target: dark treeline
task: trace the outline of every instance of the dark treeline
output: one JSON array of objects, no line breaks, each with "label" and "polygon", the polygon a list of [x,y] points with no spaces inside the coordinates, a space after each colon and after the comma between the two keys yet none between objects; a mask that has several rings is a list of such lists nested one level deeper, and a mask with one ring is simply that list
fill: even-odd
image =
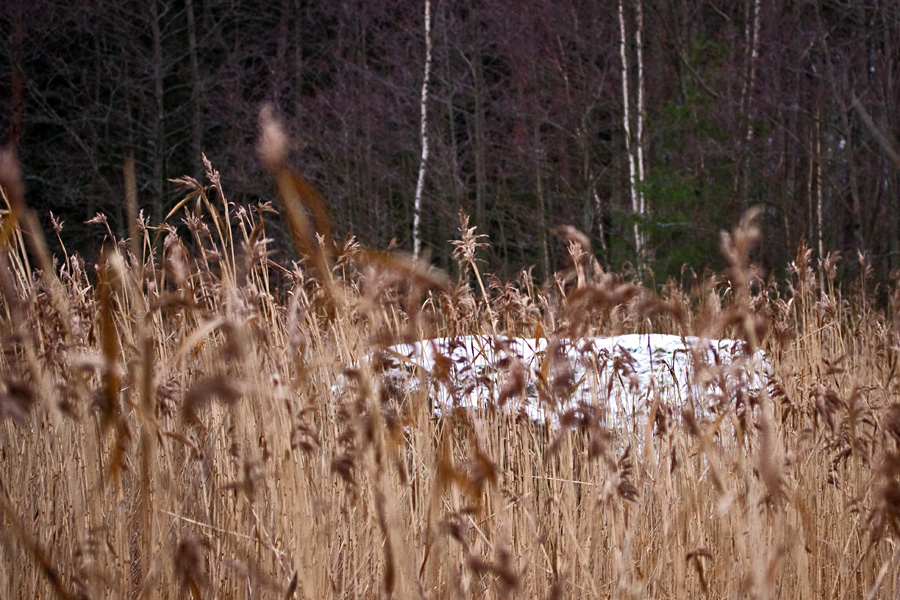
[{"label": "dark treeline", "polygon": [[[422,242],[436,263],[447,267],[461,207],[490,239],[489,268],[507,277],[532,264],[538,280],[565,262],[565,247],[552,229],[569,224],[589,233],[597,259],[610,269],[644,261],[657,282],[691,269],[720,268],[719,231],[732,226],[748,206],[763,205],[764,242],[757,258],[771,272],[783,271],[804,238],[815,253],[865,254],[881,282],[900,266],[898,180],[900,6],[896,0],[841,2],[823,0],[751,1],[520,0],[505,2],[431,0],[432,59],[427,127],[430,146],[422,203]],[[86,1],[6,0],[0,9],[0,124],[18,144],[31,207],[64,220],[67,249],[95,253],[101,231],[83,223],[101,211],[117,232],[125,233],[123,166],[128,155],[136,160],[140,205],[153,222],[163,217],[184,194],[168,179],[203,175],[202,152],[222,174],[225,193],[235,204],[273,199],[274,190],[254,151],[259,107],[269,101],[279,110],[295,141],[291,161],[329,200],[337,233],[353,233],[370,246],[412,248],[414,198],[421,157],[420,104],[426,52],[424,0],[271,1],[213,0]],[[856,277],[853,260],[843,262],[846,277]]]}]

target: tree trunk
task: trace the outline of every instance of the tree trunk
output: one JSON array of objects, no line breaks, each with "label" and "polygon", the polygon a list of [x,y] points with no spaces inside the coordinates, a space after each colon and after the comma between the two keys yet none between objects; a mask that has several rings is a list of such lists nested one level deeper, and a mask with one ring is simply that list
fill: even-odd
[{"label": "tree trunk", "polygon": [[[749,167],[748,163],[753,134],[751,118],[751,110],[759,57],[760,0],[753,0],[752,7],[752,25],[748,14],[745,26],[745,42],[749,49],[745,66],[745,75],[741,97],[741,122],[744,128],[742,144],[739,155],[738,176],[739,183],[736,190],[741,200],[742,213],[749,208]],[[746,6],[749,13],[750,7],[750,2]]]},{"label": "tree trunk", "polygon": [[545,280],[551,278],[548,235],[548,227],[546,215],[546,204],[542,173],[543,165],[543,154],[542,145],[540,139],[540,132],[539,125],[536,124],[534,133],[535,137],[535,152],[534,150],[535,163],[534,167],[535,173],[535,189],[538,203],[539,231],[539,239],[541,250],[541,261],[542,275]]},{"label": "tree trunk", "polygon": [[485,224],[484,212],[486,185],[485,137],[485,109],[484,105],[485,85],[481,54],[479,50],[470,64],[473,78],[474,94],[474,138],[473,143],[475,167],[475,223],[484,228]]},{"label": "tree trunk", "polygon": [[817,192],[816,199],[816,216],[817,246],[819,265],[820,291],[823,297],[825,292],[824,271],[824,264],[825,258],[823,236],[823,183],[822,160],[821,133],[821,111],[817,109],[816,116],[816,143],[815,147],[816,165],[816,188]]},{"label": "tree trunk", "polygon": [[426,47],[424,74],[421,93],[421,154],[419,170],[414,202],[413,239],[413,257],[415,261],[419,258],[421,250],[421,236],[420,229],[422,198],[426,171],[426,167],[429,151],[429,144],[427,127],[428,119],[427,107],[429,91],[429,82],[432,58],[431,13],[431,0],[425,0],[425,19],[424,28]]},{"label": "tree trunk", "polygon": [[643,217],[636,178],[636,171],[635,156],[632,150],[630,119],[630,110],[628,65],[626,47],[626,33],[623,0],[618,0],[618,11],[620,30],[620,50],[623,99],[623,125],[625,136],[626,149],[629,165],[629,184],[632,202],[633,213],[635,220],[633,228],[634,232],[637,267],[640,275],[643,271],[643,238],[639,221]]},{"label": "tree trunk", "polygon": [[[636,18],[636,28],[635,33],[638,83],[637,98],[637,115],[636,147],[639,207],[641,218],[647,214],[647,210],[643,186],[645,179],[644,161],[643,154],[644,148],[643,133],[645,117],[645,110],[644,93],[645,89],[644,80],[643,44],[642,36],[643,32],[643,17],[642,0],[635,0]],[[641,249],[646,253],[646,245],[645,232],[641,231]]]},{"label": "tree trunk", "polygon": [[294,57],[291,66],[291,72],[293,79],[293,83],[292,96],[296,105],[295,114],[300,111],[301,103],[297,100],[303,92],[303,68],[304,64],[303,57],[303,34],[304,14],[305,8],[303,4],[303,0],[296,0],[293,4],[295,13],[294,18],[294,28],[292,44],[294,51]]},{"label": "tree trunk", "polygon": [[[796,104],[787,108],[787,118],[782,120],[787,122],[788,135],[784,135],[784,142],[782,157],[786,167],[786,191],[783,195],[781,204],[784,232],[784,256],[790,256],[792,251],[796,249],[796,244],[793,238],[792,227],[792,207],[796,204],[798,191],[797,178],[797,161],[793,148],[797,146],[794,140],[801,140],[798,125],[798,109]],[[794,89],[799,90],[799,71],[794,77],[797,87]]]},{"label": "tree trunk", "polygon": [[[853,133],[853,126],[849,117],[849,107],[846,100],[845,92],[849,91],[850,85],[847,79],[847,70],[850,65],[842,65],[841,78],[840,84],[831,61],[826,60],[826,70],[831,90],[840,120],[842,132],[845,137],[844,152],[847,159],[847,171],[850,187],[851,203],[850,212],[852,237],[856,242],[858,251],[866,252],[866,244],[862,232],[862,212],[856,163],[856,156],[857,150]],[[821,49],[824,57],[829,57],[831,52],[827,38],[824,34],[820,39]],[[826,30],[824,20],[821,11],[821,6],[817,5],[817,15],[821,29]],[[817,114],[821,109],[817,105]]]},{"label": "tree trunk", "polygon": [[23,131],[24,97],[24,75],[22,71],[24,59],[23,47],[24,41],[24,30],[22,13],[24,0],[13,0],[13,29],[10,42],[11,66],[11,84],[10,125],[8,137],[9,146],[14,149]]},{"label": "tree trunk", "polygon": [[191,79],[191,98],[192,104],[191,127],[191,161],[194,167],[195,177],[199,178],[202,174],[203,167],[201,157],[203,150],[202,119],[201,101],[202,97],[202,84],[200,78],[200,74],[197,50],[197,38],[193,0],[186,0],[186,13],[188,28],[188,44]]},{"label": "tree trunk", "polygon": [[154,88],[155,111],[151,128],[153,139],[152,174],[153,208],[153,220],[158,223],[162,221],[163,214],[163,196],[165,172],[164,141],[164,70],[162,50],[162,38],[157,0],[151,0],[150,5],[151,9],[152,57],[152,73]]}]

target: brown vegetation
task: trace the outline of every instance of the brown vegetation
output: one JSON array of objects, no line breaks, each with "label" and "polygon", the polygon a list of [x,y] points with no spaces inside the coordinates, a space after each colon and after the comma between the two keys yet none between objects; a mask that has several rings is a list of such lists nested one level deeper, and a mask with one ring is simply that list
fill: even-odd
[{"label": "brown vegetation", "polygon": [[[423,597],[843,598],[893,597],[900,592],[900,405],[897,401],[898,320],[894,303],[885,311],[874,308],[864,280],[847,296],[833,286],[834,259],[823,266],[824,295],[805,248],[800,248],[789,282],[761,282],[747,258],[758,233],[749,217],[722,245],[731,270],[693,290],[666,287],[658,295],[599,269],[574,231],[567,231],[573,264],[544,288],[504,282],[478,271],[478,237],[464,224],[456,255],[463,278],[455,281],[402,257],[365,250],[349,239],[336,247],[312,245],[305,186],[275,158],[273,164],[297,246],[319,257],[288,268],[269,259],[266,226],[272,208],[229,205],[211,167],[208,187],[189,179],[182,224],[153,227],[138,218],[128,240],[110,240],[94,271],[75,255],[51,266],[11,182],[0,257],[0,334],[0,596],[7,598],[63,597],[324,598]],[[567,337],[639,331],[740,338],[769,353],[774,371],[767,389],[723,395],[714,384],[690,406],[664,406],[648,396],[647,418],[610,430],[595,419],[570,419],[557,431],[489,409],[432,418],[424,387],[410,395],[378,376],[377,351],[395,342],[466,333]],[[548,401],[565,391],[549,384]]]}]

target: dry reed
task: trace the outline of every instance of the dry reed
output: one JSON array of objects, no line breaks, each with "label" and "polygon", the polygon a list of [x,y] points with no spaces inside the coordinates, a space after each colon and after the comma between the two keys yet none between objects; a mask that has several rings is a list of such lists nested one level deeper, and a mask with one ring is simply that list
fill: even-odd
[{"label": "dry reed", "polygon": [[[602,270],[591,260],[584,236],[562,229],[573,263],[541,290],[527,278],[508,284],[478,270],[477,252],[483,242],[463,220],[456,252],[461,277],[455,282],[403,257],[363,250],[352,239],[336,244],[320,235],[323,213],[317,197],[274,150],[266,155],[284,201],[281,210],[306,261],[288,266],[273,262],[266,227],[272,206],[236,207],[225,199],[217,173],[207,164],[209,185],[186,178],[180,223],[152,226],[136,215],[126,241],[112,237],[93,270],[77,255],[51,266],[24,207],[16,172],[5,161],[2,186],[9,208],[0,231],[0,335],[0,598],[62,597],[325,598],[587,597],[630,598],[880,598],[900,595],[900,405],[897,394],[898,292],[884,310],[873,305],[866,280],[846,297],[834,282],[835,256],[814,269],[809,249],[801,248],[785,283],[759,280],[749,259],[758,232],[751,216],[722,241],[731,270],[689,291],[667,285],[660,296]],[[705,392],[682,406],[666,406],[646,390],[645,416],[609,429],[600,419],[569,417],[559,430],[487,407],[433,418],[426,386],[407,387],[385,377],[378,356],[390,343],[472,333],[564,338],[640,331],[742,338],[771,357],[772,375],[764,390],[728,389],[724,364],[701,373]],[[548,369],[542,400],[552,404],[567,393]],[[515,367],[501,377],[517,393]]]}]

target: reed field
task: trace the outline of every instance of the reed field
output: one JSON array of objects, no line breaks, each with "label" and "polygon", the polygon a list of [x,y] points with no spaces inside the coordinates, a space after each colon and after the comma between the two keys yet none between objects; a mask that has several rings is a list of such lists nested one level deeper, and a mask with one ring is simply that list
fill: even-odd
[{"label": "reed field", "polygon": [[[124,178],[131,231],[120,240],[99,215],[94,225],[108,243],[100,257],[50,256],[8,156],[3,163],[4,218],[0,238],[0,598],[836,598],[900,598],[900,423],[897,290],[876,289],[867,279],[836,285],[837,256],[820,263],[801,247],[784,280],[756,272],[751,256],[759,235],[752,213],[721,239],[729,270],[684,289],[672,283],[655,291],[597,266],[584,235],[562,229],[571,260],[543,287],[526,277],[508,283],[481,271],[482,238],[463,220],[454,246],[459,272],[451,277],[401,255],[365,249],[350,238],[333,243],[323,203],[307,183],[264,146],[262,155],[274,175],[280,202],[242,207],[230,204],[212,165],[203,183],[184,177],[185,198],[160,225],[137,214],[132,178]],[[480,407],[434,413],[428,385],[409,385],[415,378],[448,379],[449,367],[426,373],[412,365],[398,379],[383,367],[395,344],[472,334],[548,340],[647,332],[745,340],[745,356],[696,368],[689,394],[635,388],[639,411],[614,423],[604,417],[604,386],[593,389],[593,404],[559,410],[556,422],[539,423],[512,408],[525,394],[520,365],[510,359],[497,374],[496,398]],[[573,375],[548,349],[538,370],[536,394],[546,411],[567,406]],[[266,227],[284,220],[304,261],[295,264],[274,253]],[[735,375],[759,349],[768,356],[768,371],[761,386],[734,386]],[[612,360],[596,368],[628,380],[628,365]],[[64,249],[65,227],[53,234]]]}]

